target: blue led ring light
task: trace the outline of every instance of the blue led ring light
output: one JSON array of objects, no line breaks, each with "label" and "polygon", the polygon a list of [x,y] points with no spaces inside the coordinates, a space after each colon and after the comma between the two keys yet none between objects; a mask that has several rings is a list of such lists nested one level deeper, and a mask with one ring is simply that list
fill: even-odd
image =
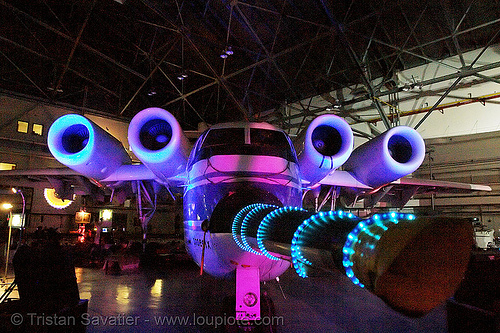
[{"label": "blue led ring light", "polygon": [[319,230],[323,229],[328,225],[340,218],[357,219],[357,217],[351,213],[346,213],[342,211],[329,211],[327,212],[320,212],[303,221],[303,222],[296,230],[292,239],[291,246],[291,250],[292,262],[298,275],[304,278],[307,277],[307,266],[312,266],[312,263],[306,258],[304,256],[301,250],[301,247],[308,243],[309,238],[306,236],[313,236],[317,234]]},{"label": "blue led ring light", "polygon": [[306,212],[307,211],[301,208],[297,207],[286,206],[288,207],[282,207],[271,212],[263,219],[259,226],[257,233],[257,244],[263,255],[272,260],[280,260],[280,259],[270,254],[267,250],[264,245],[263,240],[267,238],[267,235],[270,229],[271,224],[274,219],[293,211],[302,211]]},{"label": "blue led ring light", "polygon": [[267,204],[257,204],[257,206],[247,213],[242,222],[241,229],[241,240],[243,245],[243,249],[248,252],[253,253],[258,255],[262,255],[262,253],[257,251],[252,248],[248,242],[247,235],[249,225],[252,220],[259,217],[259,215],[269,213],[274,210],[279,208],[278,206]]},{"label": "blue led ring light", "polygon": [[233,239],[238,246],[242,249],[245,249],[243,244],[240,240],[241,227],[244,217],[253,209],[259,206],[259,204],[252,204],[245,207],[238,212],[238,214],[234,217],[232,227],[232,235]]},{"label": "blue led ring light", "polygon": [[373,240],[370,244],[366,244],[372,249],[375,249],[376,244],[380,239],[382,235],[373,233],[371,229],[380,228],[384,232],[389,228],[390,224],[398,224],[402,220],[407,220],[411,221],[415,219],[415,215],[411,214],[397,213],[393,212],[380,215],[376,214],[369,219],[361,221],[348,235],[343,248],[343,262],[342,262],[348,277],[353,283],[363,287],[364,286],[355,275],[352,267],[354,264],[352,260],[352,256],[355,252],[354,248],[358,242],[360,234],[363,233],[368,236]]}]

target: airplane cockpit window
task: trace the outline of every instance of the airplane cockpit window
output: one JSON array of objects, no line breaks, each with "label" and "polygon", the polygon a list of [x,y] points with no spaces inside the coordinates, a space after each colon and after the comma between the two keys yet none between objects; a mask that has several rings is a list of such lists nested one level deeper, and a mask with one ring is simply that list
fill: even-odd
[{"label": "airplane cockpit window", "polygon": [[250,139],[252,146],[259,147],[262,155],[266,155],[282,157],[294,162],[296,162],[296,158],[289,141],[284,133],[277,131],[265,129],[251,128],[250,131]]},{"label": "airplane cockpit window", "polygon": [[263,129],[258,129],[252,128],[250,131],[250,139],[252,144],[263,146],[273,146],[279,149],[289,149],[289,144],[284,134],[278,131],[275,131]]},{"label": "airplane cockpit window", "polygon": [[223,128],[219,129],[213,129],[208,131],[199,139],[188,164],[188,168],[198,161],[217,155],[258,155],[282,157],[292,162],[296,162],[296,156],[290,142],[287,137],[283,132],[273,130],[256,128]]},{"label": "airplane cockpit window", "polygon": [[188,164],[188,168],[198,161],[209,158],[211,156],[229,154],[235,154],[235,151],[239,150],[238,147],[243,147],[245,143],[245,128],[223,128],[221,129],[211,129],[201,135],[190,156]]},{"label": "airplane cockpit window", "polygon": [[202,148],[213,146],[233,144],[245,144],[245,137],[244,128],[226,128],[224,129],[218,129],[210,130],[207,134],[202,144]]}]

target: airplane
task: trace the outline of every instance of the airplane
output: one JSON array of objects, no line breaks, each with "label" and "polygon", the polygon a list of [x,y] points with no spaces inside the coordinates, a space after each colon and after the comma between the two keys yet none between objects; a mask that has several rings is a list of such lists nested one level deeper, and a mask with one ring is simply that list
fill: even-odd
[{"label": "airplane", "polygon": [[[175,117],[164,109],[153,107],[141,111],[132,118],[128,130],[128,139],[132,151],[141,162],[135,165],[120,142],[90,120],[78,114],[69,114],[59,117],[48,131],[48,148],[57,160],[97,186],[107,187],[117,191],[126,184],[132,184],[138,200],[145,241],[147,224],[155,210],[155,197],[162,186],[170,191],[180,189],[183,193],[184,234],[187,251],[203,272],[221,278],[236,278],[236,320],[250,322],[261,319],[260,282],[276,279],[292,266],[302,278],[315,273],[311,268],[344,270],[352,282],[374,293],[396,310],[412,316],[423,315],[452,295],[465,272],[473,242],[471,224],[466,220],[422,217],[396,212],[379,213],[362,219],[347,211],[336,210],[324,211],[323,204],[310,211],[302,207],[304,195],[309,191],[318,194],[321,187],[329,189],[327,195],[333,202],[340,196],[352,204],[364,198],[372,205],[385,200],[402,207],[415,193],[445,191],[467,192],[492,190],[488,186],[406,178],[420,166],[425,157],[425,145],[421,136],[411,127],[397,126],[353,150],[353,132],[345,120],[333,114],[324,114],[314,119],[294,145],[291,139],[283,130],[265,122],[235,122],[214,125],[200,135],[192,147]],[[143,201],[151,207],[141,207]]]}]

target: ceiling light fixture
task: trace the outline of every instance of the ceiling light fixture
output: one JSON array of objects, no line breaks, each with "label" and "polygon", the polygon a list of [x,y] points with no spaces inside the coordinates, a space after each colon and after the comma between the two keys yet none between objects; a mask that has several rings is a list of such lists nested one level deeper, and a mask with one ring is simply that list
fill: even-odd
[{"label": "ceiling light fixture", "polygon": [[406,91],[410,91],[412,88],[409,84],[405,84],[401,89],[406,92]]},{"label": "ceiling light fixture", "polygon": [[185,72],[180,73],[177,77],[177,79],[181,81],[187,78],[188,76],[189,75]]},{"label": "ceiling light fixture", "polygon": [[341,104],[332,104],[332,105],[326,108],[325,110],[328,112],[332,112],[337,111],[341,108]]},{"label": "ceiling light fixture", "polygon": [[228,56],[230,56],[234,54],[234,53],[231,46],[227,46],[222,52],[220,55],[221,58],[224,59],[228,58]]}]

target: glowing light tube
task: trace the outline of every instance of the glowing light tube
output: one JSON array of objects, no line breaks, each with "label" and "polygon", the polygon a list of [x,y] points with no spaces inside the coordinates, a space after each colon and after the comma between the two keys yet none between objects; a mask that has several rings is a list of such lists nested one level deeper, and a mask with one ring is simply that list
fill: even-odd
[{"label": "glowing light tube", "polygon": [[[266,215],[260,224],[257,233],[257,244],[261,252],[270,259],[275,260],[279,260],[279,258],[271,254],[268,247],[274,243],[282,243],[287,245],[291,243],[294,231],[303,221],[315,213],[297,207],[282,207],[277,209]],[[263,243],[268,240],[272,242],[268,244]]]},{"label": "glowing light tube", "polygon": [[275,205],[265,204],[260,204],[250,211],[244,218],[242,222],[241,229],[241,240],[243,245],[243,249],[247,251],[255,254],[262,255],[260,251],[255,250],[250,244],[248,238],[249,234],[250,235],[256,236],[258,228],[262,221],[264,217],[268,215],[271,212],[279,208],[279,207]]},{"label": "glowing light tube", "polygon": [[241,241],[241,227],[243,220],[249,212],[260,205],[261,204],[252,204],[250,205],[245,207],[234,217],[232,227],[232,233],[233,239],[238,246],[242,249],[246,249]]},{"label": "glowing light tube", "polygon": [[[322,268],[318,272],[325,270],[343,269],[350,280],[381,298],[393,309],[410,316],[422,316],[451,296],[458,287],[466,271],[473,242],[472,225],[465,219],[437,217],[418,217],[414,215],[394,212],[377,214],[363,221],[349,213],[338,211],[312,213],[297,207],[282,207],[273,210],[262,219],[256,233],[258,247],[261,253],[271,260],[283,259],[291,261],[297,273],[304,278],[314,271],[310,267]],[[248,234],[241,228],[242,239],[255,236],[253,231]],[[249,225],[255,225],[256,221],[249,221]]]},{"label": "glowing light tube", "polygon": [[[373,255],[377,243],[380,239],[382,234],[389,229],[391,224],[398,224],[401,219],[411,221],[415,219],[415,216],[411,214],[400,214],[392,212],[394,213],[380,215],[376,214],[369,219],[361,221],[348,235],[343,250],[343,259],[342,263],[345,269],[346,274],[353,283],[365,287],[356,276],[352,268],[354,264],[354,258],[360,258],[366,255]],[[361,243],[364,246],[357,248]]]},{"label": "glowing light tube", "polygon": [[332,244],[331,235],[344,235],[360,220],[355,215],[341,211],[329,211],[327,212],[320,212],[303,221],[301,225],[296,229],[291,242],[291,249],[292,263],[298,275],[304,278],[308,276],[307,274],[309,267],[320,266],[321,263],[314,261],[317,257],[317,252],[311,254],[311,248],[322,249],[330,249],[336,244]]},{"label": "glowing light tube", "polygon": [[410,214],[388,213],[374,215],[370,219],[360,222],[347,237],[343,250],[343,265],[347,275],[353,282],[369,290],[381,298],[394,309],[411,316],[422,316],[451,296],[458,287],[466,271],[473,242],[472,226],[466,219],[434,218],[420,218]]},{"label": "glowing light tube", "polygon": [[252,204],[245,207],[238,212],[233,220],[232,229],[232,235],[235,242],[241,249],[258,255],[262,254],[258,251],[254,250],[248,241],[247,236],[250,230],[254,229],[256,231],[263,217],[273,210],[280,207],[274,205],[257,203],[258,204]]}]

